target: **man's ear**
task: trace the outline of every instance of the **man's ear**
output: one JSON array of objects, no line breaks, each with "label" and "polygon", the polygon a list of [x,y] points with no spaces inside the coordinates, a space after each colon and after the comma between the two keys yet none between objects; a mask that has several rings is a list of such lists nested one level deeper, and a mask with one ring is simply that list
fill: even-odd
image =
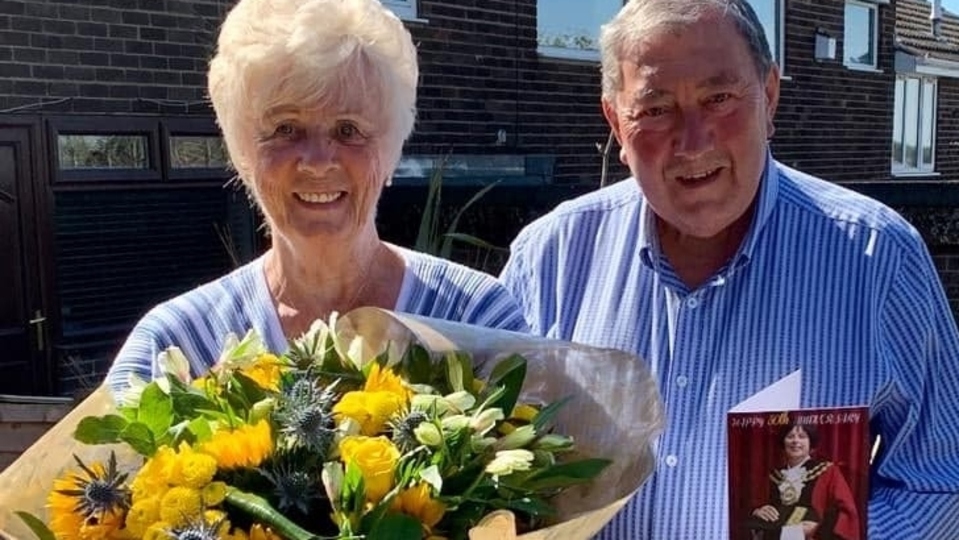
[{"label": "man's ear", "polygon": [[619,156],[621,161],[624,165],[628,165],[624,151],[624,146],[622,138],[619,119],[615,103],[614,103],[605,97],[603,97],[601,101],[603,113],[615,137],[620,149]]},{"label": "man's ear", "polygon": [[766,104],[765,110],[766,114],[766,125],[767,131],[766,138],[770,140],[775,132],[774,118],[777,110],[780,93],[780,73],[777,65],[773,64],[770,69],[766,77],[764,89]]}]

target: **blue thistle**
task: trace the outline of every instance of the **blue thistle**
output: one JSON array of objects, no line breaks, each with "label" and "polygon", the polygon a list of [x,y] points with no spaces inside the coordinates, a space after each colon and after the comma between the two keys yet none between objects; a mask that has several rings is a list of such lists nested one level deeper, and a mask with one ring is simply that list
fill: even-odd
[{"label": "blue thistle", "polygon": [[427,415],[421,411],[415,410],[413,411],[406,411],[391,419],[389,423],[392,433],[392,441],[402,453],[409,452],[421,445],[416,438],[414,431],[420,424],[428,419]]},{"label": "blue thistle", "polygon": [[279,427],[279,434],[287,439],[292,448],[301,447],[309,451],[325,457],[333,440],[335,431],[335,422],[332,412],[335,396],[332,385],[321,390],[313,379],[307,376],[300,375],[295,377],[281,389],[281,396],[274,417]]},{"label": "blue thistle", "polygon": [[309,468],[305,468],[294,460],[281,458],[279,462],[274,463],[269,469],[258,469],[259,472],[273,484],[273,491],[280,512],[295,508],[305,515],[310,514],[310,505],[322,496],[319,490],[319,474]]}]

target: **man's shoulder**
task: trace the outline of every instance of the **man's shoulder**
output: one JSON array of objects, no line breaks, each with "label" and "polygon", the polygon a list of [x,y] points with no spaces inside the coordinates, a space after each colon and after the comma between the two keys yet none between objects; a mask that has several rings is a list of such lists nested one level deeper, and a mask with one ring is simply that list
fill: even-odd
[{"label": "man's shoulder", "polygon": [[841,185],[778,163],[780,178],[780,201],[798,211],[817,215],[824,219],[838,223],[864,227],[880,232],[912,241],[918,238],[918,233],[914,227],[894,209],[879,201]]},{"label": "man's shoulder", "polygon": [[557,205],[554,209],[533,221],[522,230],[513,245],[517,245],[534,238],[542,240],[554,237],[562,231],[573,230],[586,235],[589,229],[607,221],[620,219],[622,214],[628,214],[638,209],[642,199],[642,194],[635,179],[630,177],[610,185],[565,201]]}]

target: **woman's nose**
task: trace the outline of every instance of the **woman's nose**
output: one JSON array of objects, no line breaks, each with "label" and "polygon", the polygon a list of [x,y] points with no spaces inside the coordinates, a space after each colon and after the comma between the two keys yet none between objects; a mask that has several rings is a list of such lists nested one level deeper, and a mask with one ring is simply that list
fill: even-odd
[{"label": "woman's nose", "polygon": [[321,135],[306,137],[300,143],[300,147],[297,165],[299,171],[316,176],[324,176],[332,169],[338,166],[335,143],[331,138]]}]

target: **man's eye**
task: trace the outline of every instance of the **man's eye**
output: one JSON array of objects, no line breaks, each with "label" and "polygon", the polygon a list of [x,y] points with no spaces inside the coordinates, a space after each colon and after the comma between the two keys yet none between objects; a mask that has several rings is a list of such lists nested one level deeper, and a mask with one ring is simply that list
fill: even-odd
[{"label": "man's eye", "polygon": [[667,111],[665,107],[651,107],[641,111],[639,115],[642,118],[655,118],[664,115]]},{"label": "man's eye", "polygon": [[728,93],[721,93],[710,96],[709,102],[716,104],[723,103],[729,100],[732,96]]}]

